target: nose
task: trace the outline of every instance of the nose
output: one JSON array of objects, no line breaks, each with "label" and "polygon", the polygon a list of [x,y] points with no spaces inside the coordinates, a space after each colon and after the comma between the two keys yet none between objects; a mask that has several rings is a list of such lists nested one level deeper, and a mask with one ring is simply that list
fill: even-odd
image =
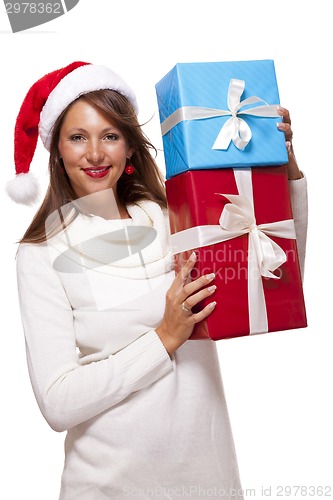
[{"label": "nose", "polygon": [[102,163],[105,157],[103,146],[98,140],[92,140],[88,142],[86,151],[85,155],[87,160],[90,164],[97,165]]}]

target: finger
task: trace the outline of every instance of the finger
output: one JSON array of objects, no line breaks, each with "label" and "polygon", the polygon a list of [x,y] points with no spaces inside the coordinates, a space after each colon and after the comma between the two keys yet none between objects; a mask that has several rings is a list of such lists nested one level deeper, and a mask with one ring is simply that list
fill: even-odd
[{"label": "finger", "polygon": [[286,110],[288,109],[281,107],[283,106],[278,106],[277,109],[278,112],[281,117],[282,117],[283,123],[287,123],[291,124],[291,120],[289,110]]},{"label": "finger", "polygon": [[197,323],[201,321],[211,314],[215,308],[216,304],[216,302],[214,301],[210,303],[207,306],[199,312],[192,315],[191,318],[194,323]]},{"label": "finger", "polygon": [[293,134],[290,123],[284,123],[285,127],[284,132],[286,141],[292,142],[291,141],[293,136]]},{"label": "finger", "polygon": [[209,273],[211,274],[204,275],[193,281],[187,284],[182,288],[179,299],[181,303],[182,302],[188,298],[190,296],[202,288],[207,286],[208,285],[215,279],[215,274],[213,273]]},{"label": "finger", "polygon": [[190,306],[189,308],[185,301],[184,300],[181,304],[181,308],[188,314],[192,315],[192,312]]},{"label": "finger", "polygon": [[293,154],[293,150],[292,143],[290,141],[286,141],[286,146],[288,154],[288,155],[292,155]]},{"label": "finger", "polygon": [[190,296],[186,298],[183,302],[183,303],[188,309],[192,309],[193,307],[204,299],[212,295],[213,295],[216,290],[216,285],[211,285]]},{"label": "finger", "polygon": [[177,289],[179,290],[183,287],[185,282],[190,278],[190,274],[196,262],[197,257],[195,252],[192,252],[192,253],[189,258],[181,268],[171,286],[171,288]]},{"label": "finger", "polygon": [[290,123],[287,123],[282,122],[278,123],[277,124],[278,129],[284,132],[285,137],[286,141],[290,141],[292,140],[293,134]]}]

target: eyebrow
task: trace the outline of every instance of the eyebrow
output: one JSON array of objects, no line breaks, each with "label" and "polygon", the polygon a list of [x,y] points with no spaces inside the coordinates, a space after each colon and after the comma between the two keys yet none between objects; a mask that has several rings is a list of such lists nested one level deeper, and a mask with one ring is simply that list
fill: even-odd
[{"label": "eyebrow", "polygon": [[[106,128],[101,131],[102,134],[113,131],[113,132],[115,131],[119,132],[118,128],[116,127],[111,126]],[[87,132],[87,130],[83,128],[77,127],[79,128],[75,127],[71,129],[70,128],[70,132],[88,133]]]}]

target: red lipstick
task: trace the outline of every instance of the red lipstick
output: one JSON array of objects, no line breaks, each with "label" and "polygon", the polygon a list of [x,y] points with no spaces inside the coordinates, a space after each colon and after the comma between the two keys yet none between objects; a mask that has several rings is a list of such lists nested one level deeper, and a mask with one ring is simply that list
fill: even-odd
[{"label": "red lipstick", "polygon": [[100,167],[94,167],[83,169],[84,173],[88,175],[89,177],[94,178],[101,178],[105,177],[108,173],[110,168],[112,167],[108,166],[102,166]]}]

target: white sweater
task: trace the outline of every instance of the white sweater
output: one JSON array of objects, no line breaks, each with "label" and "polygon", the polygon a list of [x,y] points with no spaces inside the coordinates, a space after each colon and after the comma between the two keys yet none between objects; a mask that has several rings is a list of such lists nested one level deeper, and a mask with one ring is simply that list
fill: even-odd
[{"label": "white sweater", "polygon": [[[165,304],[165,294],[174,278],[167,241],[161,241],[168,232],[167,217],[156,204],[145,202],[127,206],[132,219],[117,221],[89,218],[79,216],[69,233],[73,246],[82,236],[81,228],[89,226],[85,238],[94,235],[94,228],[103,226],[105,233],[126,227],[146,224],[157,230],[154,251],[143,251],[146,277],[135,273],[141,265],[138,254],[130,256],[119,265],[92,267],[81,272],[53,268],[63,242],[59,240],[48,244],[21,244],[18,251],[17,268],[20,303],[26,342],[28,364],[32,385],[41,411],[52,428],[58,431],[68,430],[65,445],[66,456],[60,495],[60,500],[85,500],[122,499],[126,496],[139,496],[146,499],[156,496],[170,499],[182,497],[201,498],[215,489],[225,493],[223,499],[243,499],[235,492],[241,489],[231,429],[224,395],[216,346],[212,340],[188,340],[170,358],[154,329],[162,320]],[[299,240],[305,244],[306,226],[306,179],[291,182],[292,200]]]}]

